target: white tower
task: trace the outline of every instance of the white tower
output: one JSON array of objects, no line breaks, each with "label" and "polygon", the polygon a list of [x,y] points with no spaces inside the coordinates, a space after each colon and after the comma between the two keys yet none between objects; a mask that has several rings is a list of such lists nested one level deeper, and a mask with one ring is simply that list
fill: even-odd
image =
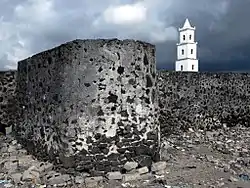
[{"label": "white tower", "polygon": [[197,42],[195,42],[195,27],[192,27],[188,19],[186,19],[184,24],[182,28],[179,28],[179,43],[177,43],[177,59],[175,65],[175,71],[195,72],[198,72],[199,68],[198,66],[197,51]]}]

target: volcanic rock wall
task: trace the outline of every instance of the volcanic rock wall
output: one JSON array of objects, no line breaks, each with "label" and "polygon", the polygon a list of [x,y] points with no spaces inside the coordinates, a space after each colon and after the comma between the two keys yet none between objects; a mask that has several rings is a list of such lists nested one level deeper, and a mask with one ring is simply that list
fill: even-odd
[{"label": "volcanic rock wall", "polygon": [[50,50],[38,54],[18,63],[18,71],[17,98],[20,114],[15,131],[17,138],[37,156],[46,159],[55,160],[65,168],[80,171],[111,171],[120,170],[124,163],[128,161],[136,161],[142,166],[149,166],[153,160],[158,160],[159,127],[157,114],[155,47],[151,44],[130,40],[103,40],[75,40]]},{"label": "volcanic rock wall", "polygon": [[250,74],[230,73],[193,73],[171,72],[162,71],[158,73],[158,81],[159,99],[160,115],[161,131],[162,135],[167,135],[179,130],[180,128],[185,129],[190,127],[195,128],[209,129],[214,128],[219,128],[223,126],[233,126],[237,125],[250,126]]},{"label": "volcanic rock wall", "polygon": [[0,132],[4,133],[5,134],[6,133],[5,129],[7,128],[5,127],[11,127],[13,124],[14,126],[14,120],[15,120],[14,116],[16,112],[15,103],[15,90],[16,84],[15,80],[16,76],[16,71],[4,71],[0,72]]}]

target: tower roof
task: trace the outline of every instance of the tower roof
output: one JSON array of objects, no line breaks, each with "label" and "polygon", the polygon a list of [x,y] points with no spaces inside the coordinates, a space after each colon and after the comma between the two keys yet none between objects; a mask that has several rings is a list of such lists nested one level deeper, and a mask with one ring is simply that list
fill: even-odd
[{"label": "tower roof", "polygon": [[185,21],[185,22],[182,28],[178,29],[181,31],[182,30],[191,29],[195,29],[195,27],[192,27],[187,17]]},{"label": "tower roof", "polygon": [[190,22],[189,21],[187,17],[183,26],[183,28],[190,28],[191,26]]}]

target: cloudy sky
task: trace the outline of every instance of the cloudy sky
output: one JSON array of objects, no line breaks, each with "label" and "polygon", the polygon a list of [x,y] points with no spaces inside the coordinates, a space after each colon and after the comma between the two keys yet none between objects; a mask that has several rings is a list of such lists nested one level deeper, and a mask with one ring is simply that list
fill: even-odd
[{"label": "cloudy sky", "polygon": [[164,68],[173,69],[173,67],[176,56],[177,29],[182,25],[187,16],[190,20],[191,24],[196,26],[197,30],[196,38],[199,43],[199,56],[201,69],[205,71],[210,70],[232,70],[239,71],[250,70],[250,21],[250,0],[70,0],[0,0],[0,69],[16,69],[16,62],[36,53],[56,46],[62,43],[79,38],[117,38],[122,39],[129,38],[147,41],[156,45],[157,49],[157,64],[159,68]]}]

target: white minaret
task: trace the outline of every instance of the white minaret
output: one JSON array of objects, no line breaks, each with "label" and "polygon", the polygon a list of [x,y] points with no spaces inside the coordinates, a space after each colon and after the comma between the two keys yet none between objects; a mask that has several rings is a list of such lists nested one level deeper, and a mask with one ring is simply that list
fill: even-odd
[{"label": "white minaret", "polygon": [[188,19],[186,19],[184,24],[182,28],[179,28],[179,43],[177,43],[177,59],[175,65],[175,71],[195,72],[198,72],[199,68],[198,66],[197,51],[197,42],[195,42],[195,27],[192,27]]}]

